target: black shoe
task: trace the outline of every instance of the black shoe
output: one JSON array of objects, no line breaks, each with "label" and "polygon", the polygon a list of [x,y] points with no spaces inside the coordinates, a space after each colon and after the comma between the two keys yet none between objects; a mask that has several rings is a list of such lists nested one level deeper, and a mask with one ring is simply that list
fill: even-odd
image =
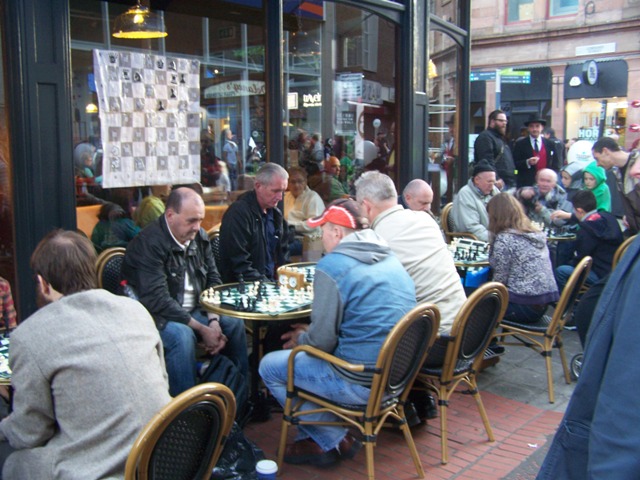
[{"label": "black shoe", "polygon": [[423,423],[418,413],[414,404],[410,402],[407,402],[404,408],[406,420],[409,427],[414,427],[419,425]]},{"label": "black shoe", "polygon": [[409,397],[416,411],[418,417],[422,420],[437,418],[438,412],[435,400],[433,396],[423,391],[412,391]]}]

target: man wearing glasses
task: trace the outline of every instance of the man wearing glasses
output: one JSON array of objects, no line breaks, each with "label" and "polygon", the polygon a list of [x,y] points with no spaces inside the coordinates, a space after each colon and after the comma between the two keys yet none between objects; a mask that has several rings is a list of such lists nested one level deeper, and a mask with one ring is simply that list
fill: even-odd
[{"label": "man wearing glasses", "polygon": [[500,110],[495,110],[488,116],[488,128],[479,134],[474,144],[474,165],[479,163],[481,160],[485,160],[495,168],[497,175],[497,179],[496,186],[501,190],[508,190],[516,187],[516,183],[515,168],[512,153],[506,139],[507,117],[504,111]]}]

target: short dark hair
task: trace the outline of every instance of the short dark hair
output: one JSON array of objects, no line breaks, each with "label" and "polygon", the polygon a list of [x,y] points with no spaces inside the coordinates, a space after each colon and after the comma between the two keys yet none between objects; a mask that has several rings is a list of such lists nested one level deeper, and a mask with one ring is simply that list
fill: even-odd
[{"label": "short dark hair", "polygon": [[602,137],[595,142],[592,147],[592,151],[599,153],[602,153],[603,149],[606,148],[612,151],[620,151],[621,149],[617,142],[613,138],[609,137]]},{"label": "short dark hair", "polygon": [[580,208],[586,212],[596,210],[597,206],[596,198],[592,191],[588,190],[579,190],[574,196],[572,202],[575,209]]},{"label": "short dark hair", "polygon": [[506,114],[503,110],[499,109],[495,110],[490,113],[488,118],[489,122],[493,120],[496,120],[498,115],[501,114]]},{"label": "short dark hair", "polygon": [[42,276],[55,290],[64,295],[68,295],[96,288],[97,284],[97,278],[95,266],[96,260],[96,253],[94,247],[88,239],[77,232],[58,229],[46,235],[38,244],[31,257],[31,268],[35,274]]},{"label": "short dark hair", "polygon": [[545,128],[543,133],[546,134],[550,135],[551,137],[555,137],[555,131],[553,128],[549,127]]}]

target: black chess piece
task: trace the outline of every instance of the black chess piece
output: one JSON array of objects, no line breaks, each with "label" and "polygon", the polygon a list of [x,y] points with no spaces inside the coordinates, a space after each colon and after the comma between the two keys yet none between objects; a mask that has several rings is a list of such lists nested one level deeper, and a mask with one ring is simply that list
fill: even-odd
[{"label": "black chess piece", "polygon": [[238,276],[239,283],[238,286],[238,292],[242,294],[245,293],[245,289],[246,287],[244,279],[242,274],[241,274],[239,275]]}]

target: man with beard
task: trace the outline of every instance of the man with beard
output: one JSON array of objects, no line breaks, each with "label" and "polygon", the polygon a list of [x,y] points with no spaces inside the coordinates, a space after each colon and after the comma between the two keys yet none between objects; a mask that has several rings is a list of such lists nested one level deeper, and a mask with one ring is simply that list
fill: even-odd
[{"label": "man with beard", "polygon": [[512,153],[506,141],[507,116],[503,110],[495,110],[488,116],[488,128],[479,134],[474,144],[474,164],[478,164],[481,160],[485,160],[495,168],[497,177],[496,186],[501,190],[513,189],[516,185],[515,168]]}]

